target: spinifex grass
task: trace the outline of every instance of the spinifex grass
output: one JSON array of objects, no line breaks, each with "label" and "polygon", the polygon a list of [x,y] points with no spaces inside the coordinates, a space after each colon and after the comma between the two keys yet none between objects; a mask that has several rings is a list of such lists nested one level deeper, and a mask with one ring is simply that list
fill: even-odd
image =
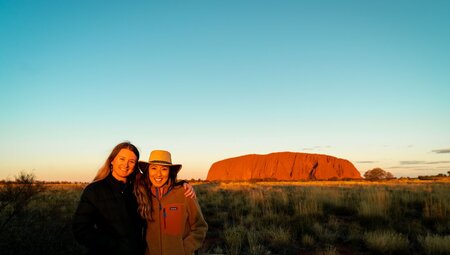
[{"label": "spinifex grass", "polygon": [[[450,185],[437,183],[417,184],[389,183],[385,185],[378,183],[371,184],[336,182],[329,182],[325,185],[321,181],[315,186],[310,183],[297,183],[293,186],[274,182],[269,185],[265,183],[210,183],[196,186],[199,201],[209,226],[206,243],[200,252],[209,253],[222,246],[230,254],[255,254],[259,253],[294,254],[305,252],[320,254],[331,249],[337,254],[341,251],[344,253],[371,254],[379,252],[392,253],[422,254],[446,249],[444,243],[450,232]],[[230,232],[244,229],[240,243],[230,238]]]},{"label": "spinifex grass", "polygon": [[[349,181],[351,182],[292,182],[250,183],[246,182],[232,183],[201,183],[195,186],[196,193],[205,218],[209,226],[206,238],[200,254],[224,253],[233,254],[373,254],[381,253],[430,254],[450,254],[450,183],[416,182],[400,182],[375,183]],[[80,254],[84,250],[73,239],[71,231],[71,219],[83,187],[62,185],[53,187],[34,197],[24,210],[5,226],[4,231],[0,232],[0,254]],[[0,213],[0,223],[7,213]]]},{"label": "spinifex grass", "polygon": [[429,234],[423,237],[419,237],[419,241],[422,246],[425,250],[427,254],[450,254],[450,235],[443,236],[437,235],[431,235]]}]

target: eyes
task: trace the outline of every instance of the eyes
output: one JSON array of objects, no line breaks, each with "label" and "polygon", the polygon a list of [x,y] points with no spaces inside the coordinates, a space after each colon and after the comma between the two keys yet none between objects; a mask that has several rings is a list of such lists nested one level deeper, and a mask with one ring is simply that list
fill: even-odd
[{"label": "eyes", "polygon": [[148,168],[151,170],[154,170],[155,171],[159,169],[159,170],[164,171],[169,171],[169,167],[165,166],[162,166],[152,165]]},{"label": "eyes", "polygon": [[129,163],[134,164],[136,163],[136,160],[133,159],[129,160],[125,157],[119,157],[119,160],[122,162],[126,162],[128,160]]}]

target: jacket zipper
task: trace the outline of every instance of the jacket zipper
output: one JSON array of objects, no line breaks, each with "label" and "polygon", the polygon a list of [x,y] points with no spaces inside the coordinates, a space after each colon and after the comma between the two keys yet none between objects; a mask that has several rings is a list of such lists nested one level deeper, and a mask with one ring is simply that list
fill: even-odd
[{"label": "jacket zipper", "polygon": [[164,229],[166,229],[166,210],[164,207],[163,211],[163,215],[164,225]]},{"label": "jacket zipper", "polygon": [[[164,231],[166,228],[166,212],[165,208],[163,208],[161,199],[166,196],[172,189],[173,188],[169,188],[167,192],[163,195],[162,195],[160,199],[159,194],[160,191],[157,187],[156,190],[156,197],[158,201],[159,205],[159,210],[161,214],[161,209],[163,212],[163,217]],[[162,249],[163,251],[163,233],[160,227],[160,254],[163,254]]]},{"label": "jacket zipper", "polygon": [[[163,238],[163,234],[161,228],[160,229],[160,244],[159,248],[160,248],[159,254],[163,254],[162,252],[163,248],[162,247],[163,243],[162,238]],[[162,207],[160,199],[157,196],[157,198],[159,205],[159,215],[161,212]],[[157,190],[158,192],[158,189]]]}]

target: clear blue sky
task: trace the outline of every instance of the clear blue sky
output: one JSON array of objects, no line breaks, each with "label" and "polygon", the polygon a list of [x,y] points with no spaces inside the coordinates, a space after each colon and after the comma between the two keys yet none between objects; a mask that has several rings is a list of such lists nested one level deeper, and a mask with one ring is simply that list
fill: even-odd
[{"label": "clear blue sky", "polygon": [[289,151],[326,154],[350,160],[361,173],[375,167],[381,167],[400,177],[450,172],[450,0],[336,1],[332,0],[308,1],[51,1],[0,1],[0,179],[13,178],[20,170],[33,171],[40,180],[90,181],[116,143],[127,140],[137,145],[141,153],[141,159],[147,159],[151,149],[166,149],[171,151],[175,162],[183,164],[181,178],[205,178],[211,163],[222,159],[252,153],[262,154],[280,151]]}]

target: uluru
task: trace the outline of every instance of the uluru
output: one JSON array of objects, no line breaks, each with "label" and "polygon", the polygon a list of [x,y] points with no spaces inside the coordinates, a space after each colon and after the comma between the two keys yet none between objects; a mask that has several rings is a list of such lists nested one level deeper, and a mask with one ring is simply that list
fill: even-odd
[{"label": "uluru", "polygon": [[318,180],[341,179],[362,179],[360,173],[350,161],[327,155],[292,152],[277,152],[263,155],[253,154],[226,159],[213,163],[207,175],[207,180],[212,181],[239,180],[294,180]]}]

